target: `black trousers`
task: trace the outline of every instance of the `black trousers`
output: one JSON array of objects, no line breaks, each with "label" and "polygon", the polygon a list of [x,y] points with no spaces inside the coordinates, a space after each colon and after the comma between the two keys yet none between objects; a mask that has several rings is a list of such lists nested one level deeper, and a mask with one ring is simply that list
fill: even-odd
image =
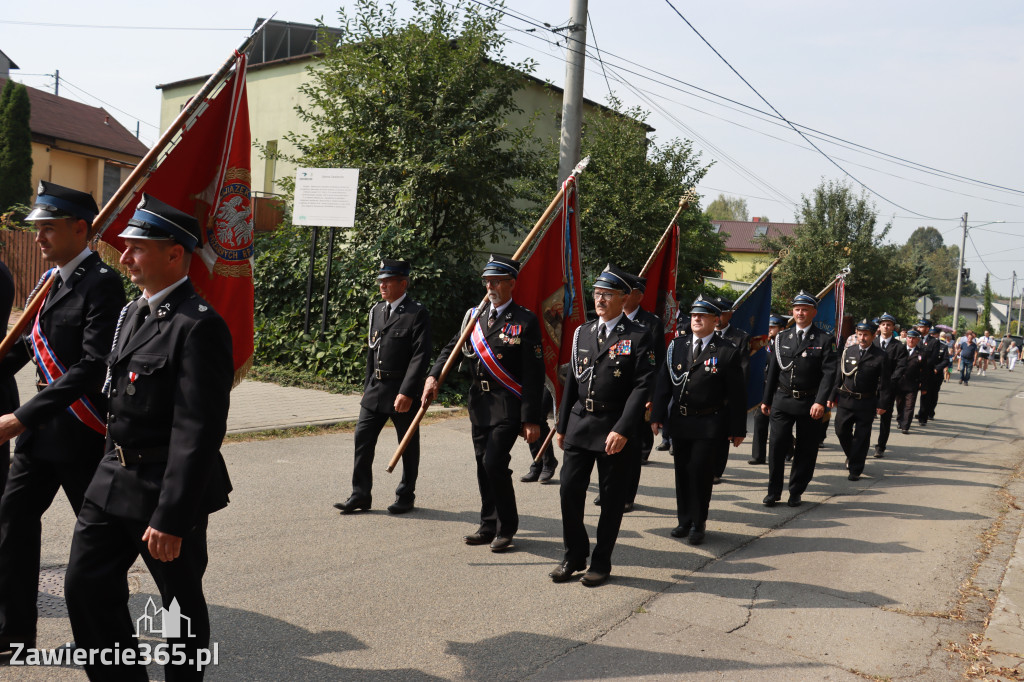
[{"label": "black trousers", "polygon": [[[373,479],[372,466],[379,434],[390,418],[395,426],[399,444],[406,433],[416,413],[415,408],[404,413],[390,412],[376,412],[365,407],[361,407],[354,437],[354,465],[352,483],[352,494],[370,499]],[[415,489],[420,458],[419,430],[417,429],[402,456],[402,478],[396,490],[396,496],[403,501],[411,501],[415,499]]]},{"label": "black trousers", "polygon": [[58,462],[42,461],[23,452],[16,452],[10,470],[10,475],[0,503],[0,638],[23,642],[30,647],[35,646],[37,629],[37,593],[40,568],[42,517],[51,504],[59,488],[63,488],[68,501],[76,514],[81,510],[84,494],[98,463],[98,458],[84,457],[82,462]]},{"label": "black trousers", "polygon": [[532,458],[531,471],[539,472],[543,470],[554,471],[558,463],[553,450],[554,446],[553,439],[544,450],[544,454],[540,461],[537,460],[537,455],[551,430],[547,422],[547,415],[553,411],[553,400],[549,391],[545,389],[542,405],[545,417],[540,424],[540,434],[537,440],[529,444],[529,451]]},{"label": "black trousers", "polygon": [[[653,443],[653,433],[650,428],[650,423],[642,419],[632,434],[626,434],[627,442],[623,449],[618,455],[625,458],[626,472],[626,481],[623,494],[623,503],[634,503],[637,494],[643,466],[643,457],[644,447],[649,456],[650,448]],[[643,436],[645,432],[651,437],[650,443],[644,443]]]},{"label": "black trousers", "polygon": [[703,531],[707,520],[713,487],[713,480],[717,464],[717,447],[719,439],[685,439],[683,433],[673,432],[672,436],[678,525],[683,526],[690,526]]},{"label": "black trousers", "polygon": [[835,431],[846,456],[849,460],[849,468],[850,474],[859,476],[863,472],[870,443],[872,425],[875,415],[875,410],[851,410],[840,406],[837,410],[835,422]]},{"label": "black trousers", "polygon": [[713,441],[714,453],[714,477],[722,477],[727,467],[728,461],[729,451],[731,443],[727,438],[722,438],[719,442],[718,438]]},{"label": "black trousers", "polygon": [[514,422],[502,422],[494,426],[472,426],[472,438],[475,452],[478,486],[481,498],[481,512],[479,532],[513,538],[518,529],[519,520],[512,478],[512,472],[509,466],[511,459],[510,452],[522,428],[518,420]]},{"label": "black trousers", "polygon": [[[769,454],[769,475],[768,494],[781,497],[786,464],[786,457],[792,447],[793,459],[788,489],[791,495],[802,495],[812,480],[822,434],[822,422],[811,417],[809,413],[811,403],[807,402],[806,409],[801,408],[799,412],[772,407],[770,417]],[[795,425],[795,444],[793,440],[793,431]]]},{"label": "black trousers", "polygon": [[[137,648],[136,629],[142,619],[130,613],[127,605],[129,593],[127,572],[141,554],[157,585],[164,609],[170,609],[175,599],[182,615],[180,637],[167,637],[167,643],[173,647],[177,644],[194,662],[198,648],[209,648],[210,636],[209,614],[202,588],[202,579],[208,563],[206,517],[184,536],[179,557],[171,562],[161,562],[152,558],[141,538],[146,528],[146,523],[108,515],[91,502],[85,501],[76,523],[66,580],[65,597],[76,645],[80,648]],[[147,680],[146,668],[141,666],[87,666],[86,673],[92,681]],[[165,665],[166,680],[201,680],[204,674],[193,665]]]},{"label": "black trousers", "polygon": [[917,396],[917,391],[911,391],[909,392],[900,392],[896,394],[895,409],[897,413],[897,424],[901,430],[908,430],[912,424]]},{"label": "black trousers", "polygon": [[894,410],[894,405],[890,403],[886,412],[879,416],[879,434],[877,444],[880,449],[884,451],[886,447],[889,438]]},{"label": "black trousers", "polygon": [[942,375],[933,375],[927,378],[927,385],[926,392],[921,395],[920,402],[919,419],[926,421],[935,418],[935,411],[938,400],[938,394],[942,384]]},{"label": "black trousers", "polygon": [[584,522],[587,490],[595,463],[597,463],[599,492],[602,502],[597,529],[596,543],[590,565],[591,570],[602,572],[611,572],[611,557],[620,527],[623,514],[627,460],[623,452],[608,456],[604,451],[593,451],[575,447],[567,444],[564,451],[564,460],[560,483],[560,497],[565,549],[564,559],[577,564],[585,562],[590,552],[589,538]]},{"label": "black trousers", "polygon": [[767,461],[767,446],[769,430],[769,417],[763,414],[758,407],[755,412],[753,422],[752,451],[752,459],[763,463]]}]

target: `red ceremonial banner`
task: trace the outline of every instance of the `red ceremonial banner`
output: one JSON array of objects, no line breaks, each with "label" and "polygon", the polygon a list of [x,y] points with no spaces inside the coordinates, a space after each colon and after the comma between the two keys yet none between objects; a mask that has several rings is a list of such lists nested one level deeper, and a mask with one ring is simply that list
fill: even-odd
[{"label": "red ceremonial banner", "polygon": [[535,312],[541,322],[543,350],[547,383],[553,394],[556,408],[560,404],[564,380],[559,374],[569,370],[572,341],[575,330],[585,322],[585,316],[577,223],[577,188],[575,176],[570,176],[564,183],[562,206],[552,219],[551,226],[543,235],[521,269],[514,294],[516,302]]},{"label": "red ceremonial banner", "polygon": [[676,292],[678,259],[679,229],[678,223],[673,223],[669,236],[663,243],[661,251],[655,255],[646,274],[647,282],[645,293],[640,306],[660,317],[664,325],[666,346],[675,338],[678,307]]},{"label": "red ceremonial banner", "polygon": [[196,217],[202,229],[201,241],[193,255],[189,275],[194,287],[226,321],[231,331],[236,384],[246,374],[252,362],[254,347],[253,225],[250,164],[251,140],[245,79],[246,55],[238,55],[234,72],[218,93],[198,108],[182,129],[181,137],[120,210],[101,235],[101,240],[122,253],[126,245],[118,236],[134,213],[137,204],[144,192]]}]

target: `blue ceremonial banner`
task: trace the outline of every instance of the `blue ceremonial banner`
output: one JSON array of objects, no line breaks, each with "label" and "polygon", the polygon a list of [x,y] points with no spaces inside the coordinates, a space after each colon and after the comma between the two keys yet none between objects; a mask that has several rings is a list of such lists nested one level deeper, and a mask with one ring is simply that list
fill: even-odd
[{"label": "blue ceremonial banner", "polygon": [[749,344],[749,374],[747,384],[747,409],[751,409],[760,403],[763,396],[765,371],[767,356],[768,325],[771,312],[772,286],[772,275],[768,274],[759,286],[741,304],[734,312],[731,322],[750,335]]},{"label": "blue ceremonial banner", "polygon": [[821,329],[830,334],[836,335],[836,287],[834,286],[818,302],[817,312],[813,321]]}]

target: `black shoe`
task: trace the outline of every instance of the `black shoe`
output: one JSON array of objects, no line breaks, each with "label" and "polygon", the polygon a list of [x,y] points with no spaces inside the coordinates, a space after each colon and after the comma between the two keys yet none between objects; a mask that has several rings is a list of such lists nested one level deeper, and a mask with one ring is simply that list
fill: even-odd
[{"label": "black shoe", "polygon": [[670,530],[670,535],[675,538],[682,538],[687,537],[690,533],[691,528],[693,524],[684,524],[678,526],[671,531]]},{"label": "black shoe", "polygon": [[599,494],[594,500],[594,505],[599,506],[601,506],[601,499]]},{"label": "black shoe", "polygon": [[670,442],[663,440],[657,447],[656,445],[656,450],[664,452],[669,450],[671,446]]},{"label": "black shoe", "polygon": [[753,465],[763,465],[767,464],[767,461],[763,459],[759,459],[753,458],[749,460],[748,459],[748,464]]},{"label": "black shoe", "polygon": [[648,455],[642,456],[641,460],[641,464],[642,466],[650,464],[649,463],[649,457],[650,453],[646,454]]},{"label": "black shoe", "polygon": [[902,434],[909,434],[909,428],[905,428],[907,429],[901,429]]},{"label": "black shoe", "polygon": [[565,559],[560,565],[549,574],[553,582],[558,583],[566,582],[572,579],[573,574],[586,569],[585,561],[577,564]]},{"label": "black shoe", "polygon": [[414,509],[414,501],[411,499],[402,499],[401,497],[397,497],[394,503],[387,507],[387,511],[392,514],[402,514],[410,512]]},{"label": "black shoe", "polygon": [[557,462],[554,467],[550,469],[546,468],[542,470],[538,479],[540,483],[546,483],[550,481],[553,477],[555,473],[557,466]]},{"label": "black shoe", "polygon": [[884,456],[885,448],[877,445],[876,444],[874,458],[883,458]]},{"label": "black shoe", "polygon": [[844,466],[848,471],[849,469],[849,460],[848,456],[845,460]]},{"label": "black shoe", "polygon": [[762,502],[764,506],[769,507],[774,507],[777,502],[780,501],[780,497],[770,494],[769,494],[764,497]]},{"label": "black shoe", "polygon": [[538,481],[540,476],[541,472],[531,467],[520,479],[521,482],[534,482]]},{"label": "black shoe", "polygon": [[595,587],[604,583],[608,578],[610,574],[596,571],[592,569],[589,569],[580,580],[583,585],[589,587]]},{"label": "black shoe", "polygon": [[790,507],[796,507],[801,506],[802,502],[801,495],[797,494],[791,494],[786,504]]},{"label": "black shoe", "polygon": [[513,540],[512,537],[499,536],[494,538],[490,545],[490,551],[497,553],[501,553],[514,548]]},{"label": "black shoe", "polygon": [[371,507],[371,498],[367,497],[359,497],[355,495],[351,495],[344,503],[339,502],[332,505],[346,515],[360,510],[368,511]]},{"label": "black shoe", "polygon": [[860,479],[860,475],[852,473],[848,475],[848,480],[851,481],[857,481]]},{"label": "black shoe", "polygon": [[713,485],[717,485],[721,483],[722,481],[722,477],[720,476],[715,476],[713,479]]},{"label": "black shoe", "polygon": [[633,511],[634,509],[634,503],[632,502],[628,502],[624,504],[624,510],[623,508],[624,513],[628,513]]},{"label": "black shoe", "polygon": [[495,539],[495,534],[481,531],[478,531],[472,534],[464,536],[464,542],[468,545],[479,545],[488,544]]},{"label": "black shoe", "polygon": [[689,534],[688,541],[690,545],[699,545],[703,543],[705,539],[705,531],[694,527]]},{"label": "black shoe", "polygon": [[793,460],[793,456],[795,456],[791,453],[786,456],[786,462],[790,462]]}]

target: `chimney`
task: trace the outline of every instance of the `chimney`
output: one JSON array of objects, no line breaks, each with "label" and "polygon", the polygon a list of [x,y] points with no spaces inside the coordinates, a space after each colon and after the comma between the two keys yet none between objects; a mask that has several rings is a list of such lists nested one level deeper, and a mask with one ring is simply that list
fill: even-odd
[{"label": "chimney", "polygon": [[760,222],[760,217],[753,217],[751,222],[758,223]]}]

